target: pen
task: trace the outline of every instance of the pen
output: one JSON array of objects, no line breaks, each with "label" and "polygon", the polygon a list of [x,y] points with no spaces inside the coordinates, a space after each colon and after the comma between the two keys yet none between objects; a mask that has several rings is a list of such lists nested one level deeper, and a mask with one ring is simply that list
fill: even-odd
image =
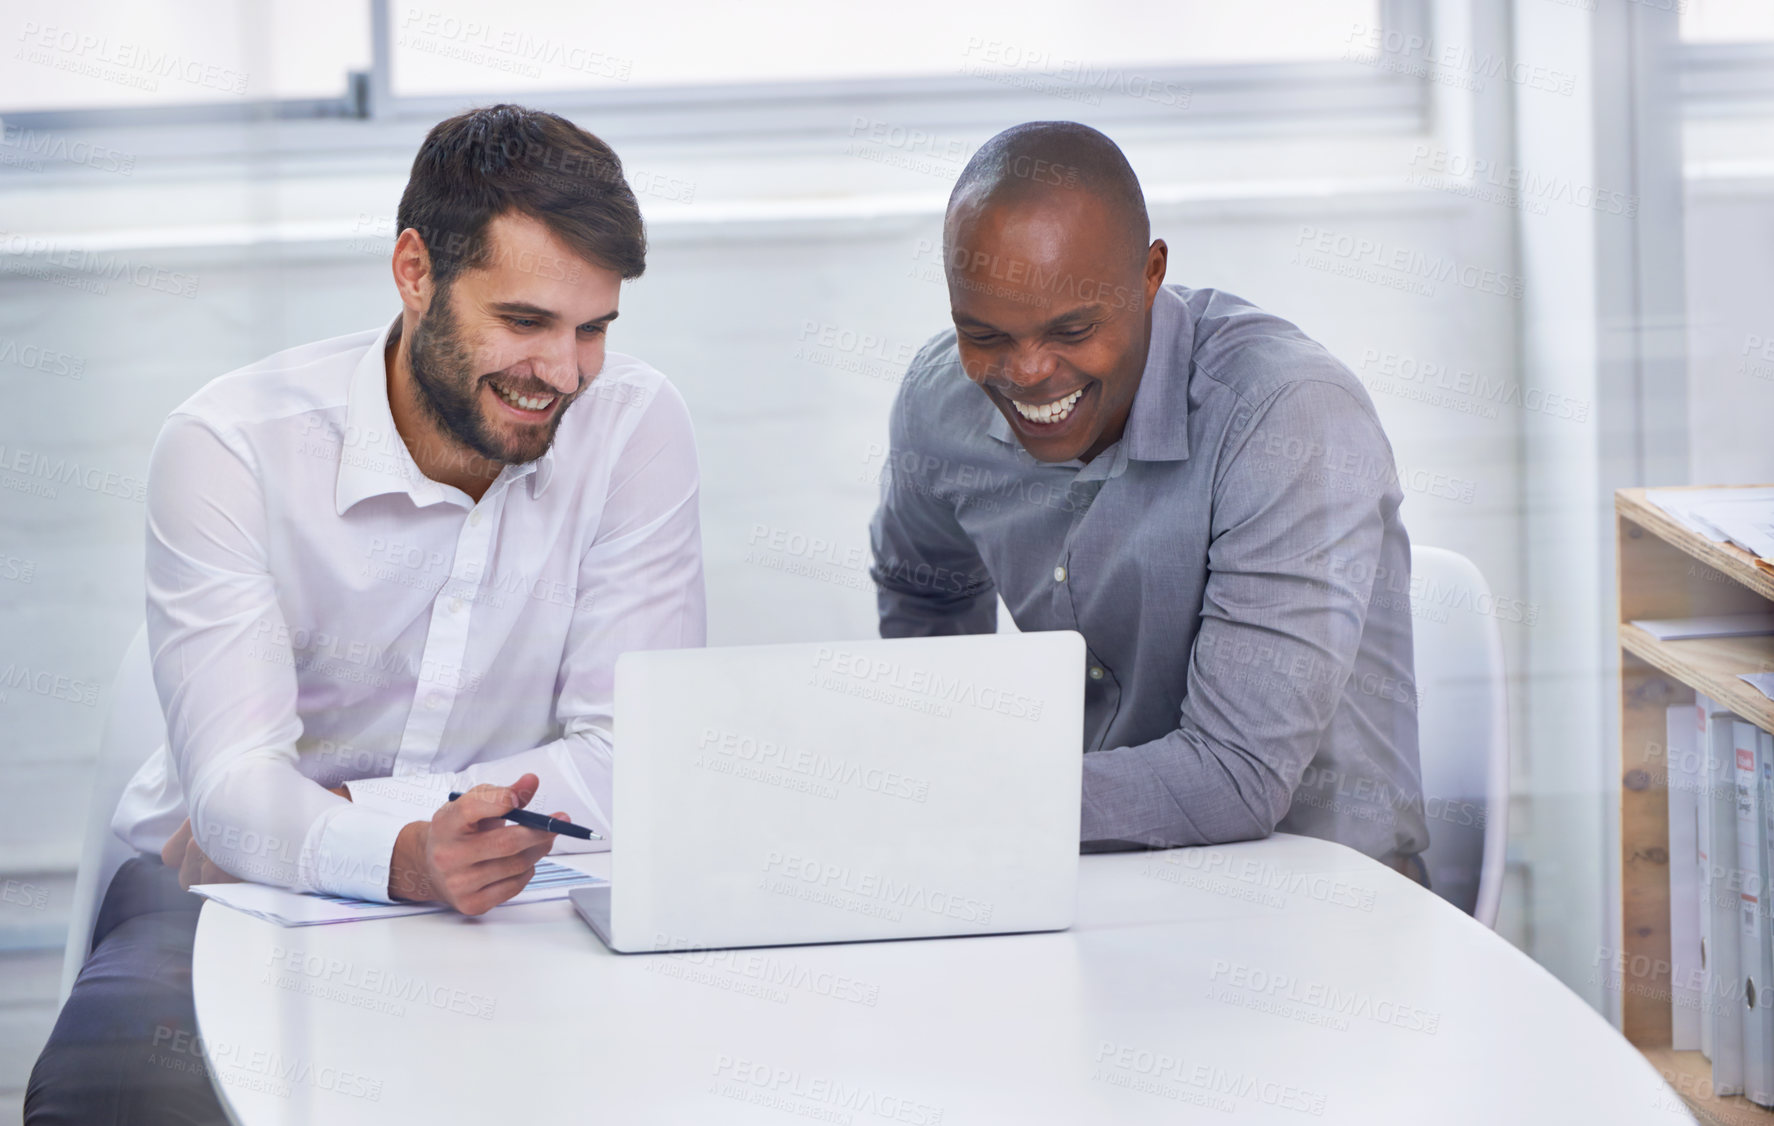
[{"label": "pen", "polygon": [[[505,820],[527,827],[538,829],[583,840],[603,839],[601,835],[589,829],[571,822],[548,817],[525,809],[513,809],[502,815]],[[462,796],[461,792],[450,792],[449,801],[454,801]]]}]

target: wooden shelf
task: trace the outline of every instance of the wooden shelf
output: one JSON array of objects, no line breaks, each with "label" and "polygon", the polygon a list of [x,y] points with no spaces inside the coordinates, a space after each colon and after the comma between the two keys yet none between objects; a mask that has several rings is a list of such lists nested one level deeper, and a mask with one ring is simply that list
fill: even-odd
[{"label": "wooden shelf", "polygon": [[1621,647],[1698,692],[1707,695],[1743,719],[1774,733],[1774,702],[1739,677],[1743,673],[1774,672],[1774,636],[1660,641],[1636,625],[1622,622],[1618,630]]},{"label": "wooden shelf", "polygon": [[1717,1097],[1710,1093],[1711,1079],[1710,1063],[1697,1051],[1678,1051],[1665,1047],[1641,1047],[1641,1052],[1658,1070],[1704,1126],[1767,1126],[1774,1117],[1774,1113],[1740,1096]]},{"label": "wooden shelf", "polygon": [[[1615,494],[1618,529],[1618,642],[1621,648],[1621,951],[1630,964],[1668,967],[1670,954],[1666,748],[1666,711],[1703,693],[1763,729],[1774,732],[1774,703],[1739,677],[1741,673],[1774,672],[1774,637],[1723,638],[1659,641],[1631,621],[1774,610],[1774,574],[1737,546],[1716,543],[1688,529],[1645,499],[1645,489],[1625,489]],[[1696,1051],[1675,1051],[1671,1046],[1670,980],[1666,969],[1622,987],[1622,1031],[1660,1072],[1702,1123],[1730,1126],[1774,1126],[1774,1113],[1740,1097],[1712,1097],[1710,1063]]]},{"label": "wooden shelf", "polygon": [[1717,543],[1694,532],[1645,499],[1646,488],[1618,490],[1614,501],[1617,513],[1722,575],[1744,586],[1766,600],[1774,601],[1774,573],[1756,565],[1754,556],[1733,544]]}]

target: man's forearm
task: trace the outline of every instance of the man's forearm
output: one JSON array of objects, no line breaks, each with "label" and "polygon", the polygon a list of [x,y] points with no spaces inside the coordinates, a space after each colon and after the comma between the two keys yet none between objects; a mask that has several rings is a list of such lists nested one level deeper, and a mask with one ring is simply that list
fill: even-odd
[{"label": "man's forearm", "polygon": [[995,589],[961,597],[947,596],[938,597],[922,592],[912,593],[877,582],[877,600],[880,634],[883,638],[919,637],[964,634],[993,633],[997,628],[997,606]]},{"label": "man's forearm", "polygon": [[1272,773],[1232,750],[1213,751],[1197,732],[1180,729],[1147,743],[1084,754],[1080,840],[1125,840],[1158,847],[1220,843],[1256,839],[1269,835],[1288,808],[1289,795]]},{"label": "man's forearm", "polygon": [[[574,821],[610,837],[608,813],[612,749],[606,738],[593,730],[580,730],[514,755],[472,763],[460,770],[435,773],[415,773],[353,780],[345,785],[356,787],[363,805],[407,816],[429,817],[444,805],[451,790],[465,791],[480,783],[506,784],[522,774],[535,773],[542,781],[534,800],[541,808],[564,810]],[[588,851],[569,839],[562,839],[558,852]]]}]

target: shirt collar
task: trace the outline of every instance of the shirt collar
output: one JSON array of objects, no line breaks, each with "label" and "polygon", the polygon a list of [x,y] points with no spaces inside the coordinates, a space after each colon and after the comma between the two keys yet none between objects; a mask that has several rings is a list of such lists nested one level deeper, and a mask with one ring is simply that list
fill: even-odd
[{"label": "shirt collar", "polygon": [[[362,499],[383,494],[406,493],[418,508],[442,502],[474,504],[465,493],[424,476],[399,435],[388,400],[386,350],[390,337],[402,320],[398,315],[382,329],[360,360],[348,386],[345,426],[339,442],[340,462],[335,494],[336,513],[342,515]],[[505,487],[520,477],[530,477],[530,497],[539,498],[553,477],[554,451],[552,444],[540,459],[519,466],[506,465],[492,487]]]},{"label": "shirt collar", "polygon": [[1183,460],[1189,456],[1188,431],[1188,387],[1192,364],[1194,325],[1182,295],[1161,285],[1154,300],[1147,359],[1122,437],[1131,460],[1158,461]]},{"label": "shirt collar", "polygon": [[[1119,446],[1128,460],[1164,461],[1188,458],[1188,382],[1191,367],[1194,325],[1182,295],[1161,285],[1154,300],[1147,358]],[[1006,417],[994,407],[988,427],[990,436],[1021,449]]]}]

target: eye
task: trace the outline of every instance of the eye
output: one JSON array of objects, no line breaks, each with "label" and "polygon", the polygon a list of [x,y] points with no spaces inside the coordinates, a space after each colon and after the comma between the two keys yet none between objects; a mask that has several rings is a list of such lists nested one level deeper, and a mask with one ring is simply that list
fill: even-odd
[{"label": "eye", "polygon": [[605,324],[590,324],[581,326],[580,331],[586,334],[595,336],[605,334],[608,326]]},{"label": "eye", "polygon": [[986,346],[998,343],[1002,338],[1000,334],[990,333],[984,334],[962,333],[962,337],[972,344]]},{"label": "eye", "polygon": [[1077,341],[1088,337],[1094,329],[1094,325],[1085,326],[1056,330],[1053,335],[1064,341]]},{"label": "eye", "polygon": [[506,317],[507,320],[513,327],[525,329],[536,327],[540,322],[532,318],[514,317]]}]

